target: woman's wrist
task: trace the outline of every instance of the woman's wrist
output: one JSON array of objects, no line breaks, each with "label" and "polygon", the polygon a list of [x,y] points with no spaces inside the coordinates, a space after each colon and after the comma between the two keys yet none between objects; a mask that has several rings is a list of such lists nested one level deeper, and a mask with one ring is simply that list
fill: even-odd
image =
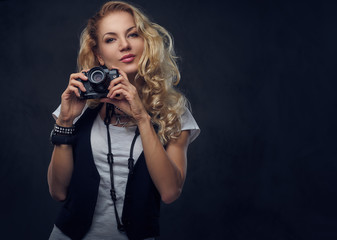
[{"label": "woman's wrist", "polygon": [[53,130],[51,131],[50,140],[52,144],[57,145],[63,144],[70,145],[74,144],[75,138],[75,126],[67,127],[61,126],[56,123],[54,126]]},{"label": "woman's wrist", "polygon": [[136,120],[138,127],[140,127],[145,124],[151,123],[151,116],[150,118],[149,114],[145,113],[147,114],[145,114],[141,117],[137,119]]},{"label": "woman's wrist", "polygon": [[73,120],[68,119],[70,120],[63,119],[59,117],[56,121],[56,124],[63,127],[72,127],[73,125]]}]

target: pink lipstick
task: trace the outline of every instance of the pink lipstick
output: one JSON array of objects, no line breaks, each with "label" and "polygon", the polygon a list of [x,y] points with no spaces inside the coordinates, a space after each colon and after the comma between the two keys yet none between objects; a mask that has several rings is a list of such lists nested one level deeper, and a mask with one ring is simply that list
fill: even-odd
[{"label": "pink lipstick", "polygon": [[119,60],[124,63],[128,63],[132,62],[135,58],[135,55],[131,54],[126,54],[128,55],[125,55]]}]

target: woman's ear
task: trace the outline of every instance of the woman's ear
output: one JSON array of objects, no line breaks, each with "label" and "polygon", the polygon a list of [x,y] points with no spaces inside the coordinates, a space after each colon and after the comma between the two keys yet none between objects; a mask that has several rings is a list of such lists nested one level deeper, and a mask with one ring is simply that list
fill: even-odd
[{"label": "woman's ear", "polygon": [[99,62],[101,66],[105,65],[103,59],[100,57],[98,57]]},{"label": "woman's ear", "polygon": [[98,54],[96,54],[96,56],[101,66],[105,65],[104,62],[103,58]]}]

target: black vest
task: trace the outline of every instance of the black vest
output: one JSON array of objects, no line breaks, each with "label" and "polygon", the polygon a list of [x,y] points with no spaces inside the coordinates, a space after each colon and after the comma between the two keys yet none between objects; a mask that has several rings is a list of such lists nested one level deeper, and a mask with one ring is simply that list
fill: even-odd
[{"label": "black vest", "polygon": [[[74,240],[82,239],[88,231],[91,225],[97,199],[100,177],[95,165],[93,158],[90,140],[91,128],[100,108],[99,106],[95,109],[87,109],[80,119],[76,122],[76,142],[73,146],[73,152],[74,166],[71,181],[68,190],[67,198],[60,212],[55,224],[62,232]],[[122,218],[122,222],[125,227],[127,236],[132,240],[138,240],[151,237],[159,236],[160,195],[152,181],[147,168],[145,160],[144,153],[142,153],[134,166],[133,174],[129,176],[127,183]],[[117,227],[117,224],[110,227]]]}]

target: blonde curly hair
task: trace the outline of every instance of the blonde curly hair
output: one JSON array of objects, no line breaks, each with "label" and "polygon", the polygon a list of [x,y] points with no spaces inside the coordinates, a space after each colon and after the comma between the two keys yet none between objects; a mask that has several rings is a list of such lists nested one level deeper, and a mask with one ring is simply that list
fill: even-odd
[{"label": "blonde curly hair", "polygon": [[[99,23],[104,17],[116,11],[122,11],[130,13],[134,19],[138,33],[144,40],[144,50],[138,64],[138,72],[135,78],[135,82],[137,86],[138,93],[147,111],[150,115],[154,124],[158,126],[158,136],[162,143],[166,144],[170,141],[175,139],[181,134],[181,116],[189,105],[184,95],[173,87],[178,84],[180,80],[180,73],[176,61],[177,58],[173,48],[173,41],[168,31],[159,25],[150,21],[139,9],[127,3],[119,1],[111,1],[104,4],[100,10],[93,17],[89,19],[86,27],[81,34],[80,44],[80,48],[78,56],[78,70],[87,69],[91,68],[95,66],[99,66],[99,62],[96,56],[96,52],[98,47],[97,35],[97,31]],[[94,100],[88,100],[88,105],[95,108],[99,103]]]}]

